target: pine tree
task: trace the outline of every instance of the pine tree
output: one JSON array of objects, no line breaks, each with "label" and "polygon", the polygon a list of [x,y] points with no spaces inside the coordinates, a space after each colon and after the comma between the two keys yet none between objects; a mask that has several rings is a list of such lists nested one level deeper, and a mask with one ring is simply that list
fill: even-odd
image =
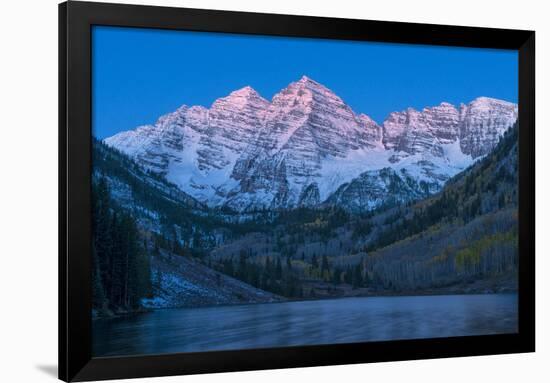
[{"label": "pine tree", "polygon": [[341,276],[342,272],[340,268],[336,267],[334,270],[333,275],[333,283],[336,284],[340,284],[341,282]]},{"label": "pine tree", "polygon": [[362,287],[363,283],[362,273],[362,269],[360,264],[359,264],[354,267],[352,277],[352,287],[355,288]]},{"label": "pine tree", "polygon": [[280,280],[282,277],[282,266],[281,264],[280,257],[277,257],[275,271],[275,279]]},{"label": "pine tree", "polygon": [[114,310],[123,309],[135,309],[140,306],[141,298],[151,295],[151,286],[150,263],[147,251],[147,242],[139,236],[136,222],[129,212],[121,212],[119,208],[111,203],[109,187],[105,177],[101,176],[94,184],[92,197],[93,215],[93,231],[92,252],[94,264],[92,271],[93,307],[100,308],[109,307]]},{"label": "pine tree", "polygon": [[317,259],[316,254],[313,254],[312,259],[312,267],[313,269],[317,269],[319,267]]},{"label": "pine tree", "polygon": [[101,280],[98,258],[95,249],[94,243],[92,243],[93,268],[92,269],[92,284],[93,293],[92,306],[97,309],[102,309],[106,303],[106,299]]},{"label": "pine tree", "polygon": [[322,256],[321,273],[322,277],[325,273],[326,272],[330,271],[329,270],[328,258],[327,258],[326,254]]},{"label": "pine tree", "polygon": [[244,249],[241,249],[239,255],[239,264],[238,268],[237,275],[241,280],[246,280],[247,275],[246,271],[247,267],[246,258],[246,253]]}]

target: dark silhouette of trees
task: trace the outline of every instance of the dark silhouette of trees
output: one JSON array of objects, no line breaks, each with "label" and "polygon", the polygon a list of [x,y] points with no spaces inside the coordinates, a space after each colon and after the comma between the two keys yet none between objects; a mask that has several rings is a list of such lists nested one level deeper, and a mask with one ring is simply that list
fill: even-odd
[{"label": "dark silhouette of trees", "polygon": [[109,188],[105,178],[101,177],[95,183],[93,189],[93,241],[92,245],[94,261],[92,277],[93,281],[93,307],[97,309],[124,310],[133,310],[140,307],[140,300],[151,293],[151,280],[149,258],[144,243],[140,238],[135,220],[130,214],[116,207],[111,201]]}]

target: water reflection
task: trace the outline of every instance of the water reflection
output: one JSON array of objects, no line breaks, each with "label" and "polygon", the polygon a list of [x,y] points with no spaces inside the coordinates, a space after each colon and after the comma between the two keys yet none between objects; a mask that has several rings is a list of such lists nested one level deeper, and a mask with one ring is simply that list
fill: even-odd
[{"label": "water reflection", "polygon": [[126,317],[93,321],[93,356],[151,354],[291,346],[388,340],[510,333],[517,332],[517,294],[495,294],[489,295],[423,296],[411,297],[375,297],[219,307],[163,310]]}]

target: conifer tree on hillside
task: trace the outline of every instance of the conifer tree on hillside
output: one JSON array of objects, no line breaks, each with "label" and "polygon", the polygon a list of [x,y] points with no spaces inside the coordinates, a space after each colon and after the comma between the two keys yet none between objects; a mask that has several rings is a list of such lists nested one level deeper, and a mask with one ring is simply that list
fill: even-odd
[{"label": "conifer tree on hillside", "polygon": [[119,209],[116,205],[112,204],[108,184],[105,177],[101,176],[94,184],[92,197],[93,215],[93,236],[92,251],[94,263],[92,276],[93,280],[93,307],[97,309],[128,310],[139,308],[141,299],[148,296],[151,290],[151,281],[149,257],[143,246],[143,242],[140,238],[135,220],[130,214]]}]

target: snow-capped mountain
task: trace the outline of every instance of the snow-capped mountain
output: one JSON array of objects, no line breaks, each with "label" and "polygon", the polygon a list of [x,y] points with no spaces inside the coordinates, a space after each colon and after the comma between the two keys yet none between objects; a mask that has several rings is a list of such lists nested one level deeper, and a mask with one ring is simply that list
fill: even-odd
[{"label": "snow-capped mountain", "polygon": [[162,174],[185,192],[210,206],[227,206],[239,211],[267,208],[287,208],[325,204],[337,204],[352,210],[372,209],[388,202],[411,200],[438,191],[448,179],[491,150],[503,134],[517,119],[517,105],[505,101],[482,97],[458,108],[448,103],[418,111],[411,108],[400,112],[392,112],[381,126],[364,114],[357,114],[339,97],[326,87],[305,76],[278,92],[269,102],[250,87],[245,87],[215,101],[209,109],[199,106],[182,106],[174,112],[159,118],[156,123],[117,134],[104,140],[106,144],[128,154],[147,169]]}]

